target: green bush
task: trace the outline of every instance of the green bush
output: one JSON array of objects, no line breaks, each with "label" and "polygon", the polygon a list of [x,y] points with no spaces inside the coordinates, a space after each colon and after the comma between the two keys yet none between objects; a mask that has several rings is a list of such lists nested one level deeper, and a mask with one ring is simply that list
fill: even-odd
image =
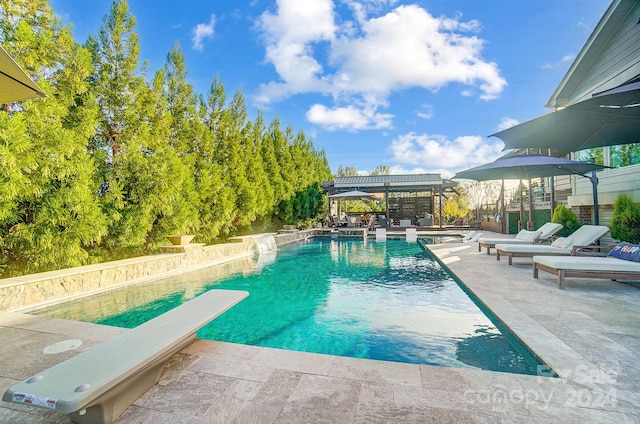
[{"label": "green bush", "polygon": [[560,237],[565,237],[570,235],[576,230],[583,225],[577,219],[577,217],[574,212],[567,208],[563,205],[558,205],[555,209],[551,221],[554,223],[558,223],[563,225],[563,229],[559,231],[557,235]]},{"label": "green bush", "polygon": [[616,199],[614,205],[614,209],[611,221],[610,220],[611,236],[615,239],[632,243],[640,243],[640,207],[635,205],[630,196],[621,193]]}]

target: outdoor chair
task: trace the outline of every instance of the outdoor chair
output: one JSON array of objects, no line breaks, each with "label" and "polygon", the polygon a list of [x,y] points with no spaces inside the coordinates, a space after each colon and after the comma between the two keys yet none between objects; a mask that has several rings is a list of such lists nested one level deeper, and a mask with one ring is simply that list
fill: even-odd
[{"label": "outdoor chair", "polygon": [[474,230],[470,230],[462,239],[462,241],[465,242],[469,241],[477,232]]},{"label": "outdoor chair", "polygon": [[483,247],[486,247],[488,256],[490,253],[490,249],[494,247],[497,244],[530,244],[547,241],[563,228],[562,224],[547,222],[537,230],[534,231],[522,230],[513,238],[478,238],[478,251],[480,252]]},{"label": "outdoor chair", "polygon": [[386,228],[388,225],[387,219],[386,216],[382,215],[379,215],[378,218],[378,222],[380,227]]},{"label": "outdoor chair", "polygon": [[562,255],[567,256],[576,254],[578,250],[594,244],[607,234],[610,230],[607,226],[583,225],[568,237],[561,237],[557,239],[549,245],[539,244],[509,244],[503,243],[495,245],[496,253],[496,259],[500,261],[500,257],[504,255],[508,257],[508,262],[511,266],[513,257],[533,257],[537,255]]},{"label": "outdoor chair", "polygon": [[433,224],[433,217],[431,214],[427,213],[426,213],[424,217],[418,219],[418,225],[419,227],[423,227],[432,226]]},{"label": "outdoor chair", "polygon": [[475,233],[470,236],[465,236],[462,240],[463,243],[471,243],[475,242],[479,240],[483,234],[482,232],[472,232]]},{"label": "outdoor chair", "polygon": [[640,245],[623,242],[613,248],[606,257],[548,256],[533,256],[533,277],[538,278],[539,269],[558,276],[558,289],[565,289],[565,279],[569,277],[586,278],[601,278],[615,280],[619,279],[640,280]]}]

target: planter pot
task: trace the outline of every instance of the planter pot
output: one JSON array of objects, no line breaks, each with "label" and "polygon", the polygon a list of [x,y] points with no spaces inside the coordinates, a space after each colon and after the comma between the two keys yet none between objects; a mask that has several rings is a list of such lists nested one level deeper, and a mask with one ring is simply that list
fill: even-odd
[{"label": "planter pot", "polygon": [[182,234],[178,235],[168,236],[167,239],[174,245],[180,245],[189,244],[191,241],[195,236],[196,235],[185,235]]}]

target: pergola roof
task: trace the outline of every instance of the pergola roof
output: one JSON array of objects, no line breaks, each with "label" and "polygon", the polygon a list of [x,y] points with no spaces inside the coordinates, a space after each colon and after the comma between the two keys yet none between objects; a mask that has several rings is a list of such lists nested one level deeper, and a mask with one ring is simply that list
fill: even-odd
[{"label": "pergola roof", "polygon": [[335,181],[328,181],[323,184],[324,190],[331,194],[352,190],[360,190],[372,193],[378,193],[387,191],[392,192],[425,192],[434,189],[441,189],[452,188],[456,186],[455,182],[442,178],[440,174],[409,174],[405,175],[388,175],[335,177]]}]

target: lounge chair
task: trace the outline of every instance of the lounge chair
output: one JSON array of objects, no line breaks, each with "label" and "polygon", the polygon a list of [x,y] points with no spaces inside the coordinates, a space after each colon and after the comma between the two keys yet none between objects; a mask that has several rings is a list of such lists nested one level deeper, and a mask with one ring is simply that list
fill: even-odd
[{"label": "lounge chair", "polygon": [[500,261],[500,257],[504,255],[508,257],[508,262],[511,266],[513,257],[532,257],[538,255],[562,255],[566,256],[573,255],[580,249],[594,244],[611,230],[606,226],[584,225],[568,236],[559,238],[549,245],[537,244],[495,244],[496,259]]},{"label": "lounge chair", "polygon": [[533,256],[533,277],[538,278],[539,269],[558,276],[558,289],[565,289],[565,278],[569,277],[586,278],[602,278],[614,280],[619,279],[640,280],[640,246],[627,243],[620,243],[605,257],[600,258],[596,257],[559,256]]},{"label": "lounge chair", "polygon": [[483,233],[481,232],[477,232],[470,237],[471,238],[465,239],[463,237],[463,242],[466,243],[472,243],[477,241],[482,237]]},{"label": "lounge chair", "polygon": [[477,232],[474,230],[472,230],[468,232],[462,239],[463,242],[467,242],[472,239]]},{"label": "lounge chair", "polygon": [[547,241],[563,228],[562,224],[548,222],[535,231],[522,230],[513,238],[482,238],[478,239],[478,251],[480,252],[483,247],[486,247],[488,256],[490,253],[490,249],[493,248],[497,244],[532,244],[538,242]]}]

